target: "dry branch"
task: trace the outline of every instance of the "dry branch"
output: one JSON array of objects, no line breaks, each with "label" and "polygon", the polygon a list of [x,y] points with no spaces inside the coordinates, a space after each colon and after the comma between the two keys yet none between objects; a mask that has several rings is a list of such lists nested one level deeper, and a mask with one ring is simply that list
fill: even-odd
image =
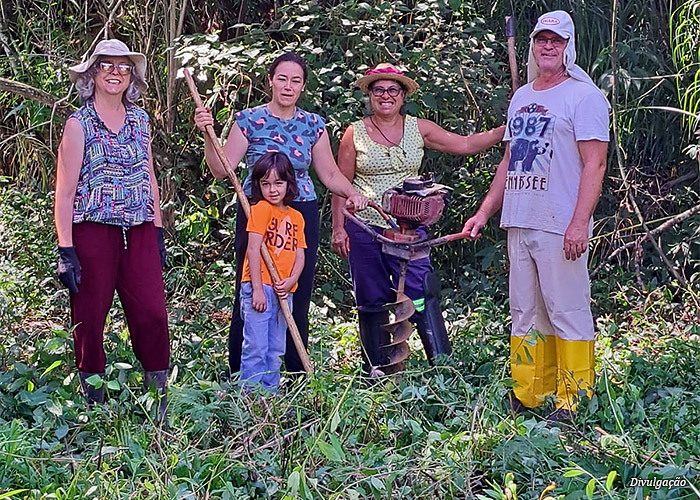
[{"label": "dry branch", "polygon": [[12,80],[0,78],[0,91],[9,92],[40,103],[52,108],[55,106],[57,111],[64,120],[76,110],[75,106],[56,97],[49,93],[26,84]]},{"label": "dry branch", "polygon": [[[0,92],[8,92],[37,102],[53,109],[58,113],[64,122],[77,108],[72,104],[64,100],[66,97],[58,98],[44,91],[23,83],[3,78],[0,77]],[[152,145],[152,151],[157,168],[159,170],[158,166],[170,164],[172,160],[170,154],[155,145]]]},{"label": "dry branch", "polygon": [[700,212],[700,205],[696,205],[666,221],[644,235],[617,248],[601,262],[595,270],[591,274],[591,279],[599,272],[603,265],[616,257],[624,251],[633,247],[638,247],[647,241],[652,241],[655,236],[684,221],[693,215]]}]

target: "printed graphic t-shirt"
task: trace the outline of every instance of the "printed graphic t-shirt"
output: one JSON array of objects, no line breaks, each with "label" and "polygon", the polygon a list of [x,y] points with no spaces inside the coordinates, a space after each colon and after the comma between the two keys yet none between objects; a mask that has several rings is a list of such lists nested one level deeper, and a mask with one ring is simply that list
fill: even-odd
[{"label": "printed graphic t-shirt", "polygon": [[[263,244],[267,246],[269,252],[276,266],[281,279],[288,278],[291,274],[295,259],[297,248],[307,248],[304,233],[304,219],[300,212],[290,207],[283,209],[270,204],[266,201],[262,200],[251,207],[251,214],[247,224],[247,232],[263,235]],[[264,262],[261,259],[261,274],[263,284],[272,285],[273,283],[269,272]],[[251,281],[248,255],[246,254],[241,282]],[[295,291],[297,287],[296,283],[291,291]]]},{"label": "printed graphic t-shirt", "polygon": [[605,97],[591,85],[570,78],[550,89],[538,91],[532,89],[532,84],[521,87],[514,95],[509,106],[507,128],[503,139],[510,142],[510,162],[508,167],[501,219],[501,228],[513,227],[536,229],[563,235],[571,220],[576,205],[583,166],[577,142],[590,140],[609,141],[609,124],[608,107]]},{"label": "printed graphic t-shirt", "polygon": [[237,123],[248,142],[246,157],[249,172],[243,187],[247,196],[251,197],[251,170],[256,161],[264,154],[269,151],[279,151],[286,154],[294,169],[299,192],[294,201],[309,201],[317,199],[313,182],[308,170],[312,160],[312,149],[325,131],[325,120],[318,115],[297,108],[294,117],[290,119],[283,119],[273,116],[265,104],[237,112],[235,118]]}]

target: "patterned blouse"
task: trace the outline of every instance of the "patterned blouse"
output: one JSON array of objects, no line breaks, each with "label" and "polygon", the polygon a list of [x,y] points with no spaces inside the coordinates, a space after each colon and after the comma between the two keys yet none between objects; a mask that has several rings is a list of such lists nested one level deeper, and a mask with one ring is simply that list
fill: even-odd
[{"label": "patterned blouse", "polygon": [[78,180],[73,212],[73,224],[88,221],[120,226],[125,228],[135,226],[154,219],[154,204],[149,167],[148,147],[150,139],[150,127],[148,115],[144,110],[132,104],[126,104],[126,117],[124,125],[118,133],[111,131],[103,122],[94,108],[94,102],[91,100],[70,116],[80,122],[84,135],[83,160]]},{"label": "patterned blouse", "polygon": [[[388,146],[380,144],[371,139],[366,130],[363,120],[353,121],[353,140],[356,152],[356,165],[353,185],[360,193],[381,206],[382,195],[385,191],[402,183],[406,178],[418,175],[424,153],[424,142],[419,130],[416,117],[406,115],[404,121],[404,131],[402,139],[398,146]],[[375,210],[368,209],[357,215],[373,225],[386,228],[387,224]]]},{"label": "patterned blouse", "polygon": [[308,172],[312,158],[312,149],[325,131],[325,120],[318,115],[297,108],[293,118],[287,120],[276,117],[271,114],[266,104],[258,106],[240,111],[235,114],[236,121],[249,143],[246,155],[249,172],[243,186],[246,194],[251,197],[251,175],[252,167],[259,158],[268,151],[281,151],[287,155],[295,171],[299,194],[294,201],[309,201],[317,199],[313,182]]}]

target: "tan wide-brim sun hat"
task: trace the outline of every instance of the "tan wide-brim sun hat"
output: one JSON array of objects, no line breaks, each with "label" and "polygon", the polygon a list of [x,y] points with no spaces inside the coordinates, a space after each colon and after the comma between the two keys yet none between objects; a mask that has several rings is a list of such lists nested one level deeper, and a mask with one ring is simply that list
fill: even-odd
[{"label": "tan wide-brim sun hat", "polygon": [[401,83],[406,89],[406,95],[410,95],[416,92],[419,87],[416,81],[408,77],[391,63],[380,63],[374,68],[367,71],[364,76],[358,79],[356,84],[365,94],[369,94],[369,86],[374,82],[378,80],[393,80]]},{"label": "tan wide-brim sun hat", "polygon": [[133,62],[136,75],[145,83],[146,81],[145,75],[146,71],[146,58],[144,54],[137,52],[132,52],[125,43],[116,39],[103,40],[98,43],[89,59],[84,62],[69,68],[68,71],[71,82],[75,83],[78,77],[90,68],[100,56],[122,56],[127,57]]}]

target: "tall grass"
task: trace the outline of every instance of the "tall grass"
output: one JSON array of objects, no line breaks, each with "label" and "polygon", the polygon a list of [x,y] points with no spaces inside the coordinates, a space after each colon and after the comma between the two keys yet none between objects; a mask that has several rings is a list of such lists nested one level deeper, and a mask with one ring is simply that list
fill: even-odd
[{"label": "tall grass", "polygon": [[[615,289],[596,291],[596,298],[609,295],[613,307],[598,316],[597,385],[593,399],[583,402],[575,424],[555,428],[544,421],[552,406],[518,416],[511,413],[504,398],[512,382],[507,376],[508,324],[502,296],[467,299],[457,293],[448,303],[448,323],[455,349],[453,357],[432,368],[421,355],[416,337],[410,342],[416,351],[400,379],[367,380],[361,376],[357,334],[354,319],[338,315],[331,297],[315,295],[311,355],[317,370],[313,376],[287,380],[280,396],[265,399],[241,392],[236,383],[225,380],[228,308],[219,295],[229,280],[217,263],[202,268],[205,278],[197,285],[167,292],[174,346],[168,430],[153,426],[154,395],[142,393],[140,371],[129,345],[125,322],[119,308],[112,309],[106,330],[108,402],[104,407],[86,408],[73,370],[70,332],[66,330],[66,292],[57,288],[51,257],[21,258],[23,248],[51,246],[50,217],[46,213],[27,226],[19,215],[50,200],[42,193],[19,193],[12,184],[1,189],[0,225],[7,230],[0,242],[2,254],[17,257],[0,262],[0,292],[14,298],[21,281],[34,283],[36,298],[4,330],[0,376],[0,489],[8,498],[37,499],[215,498],[228,499],[472,498],[535,499],[545,492],[554,498],[638,498],[651,494],[656,498],[691,498],[698,478],[700,419],[700,331],[689,307],[675,301],[666,288],[641,301],[637,290],[620,282]],[[679,477],[689,482],[684,488],[631,488],[632,478],[659,479]]]}]

